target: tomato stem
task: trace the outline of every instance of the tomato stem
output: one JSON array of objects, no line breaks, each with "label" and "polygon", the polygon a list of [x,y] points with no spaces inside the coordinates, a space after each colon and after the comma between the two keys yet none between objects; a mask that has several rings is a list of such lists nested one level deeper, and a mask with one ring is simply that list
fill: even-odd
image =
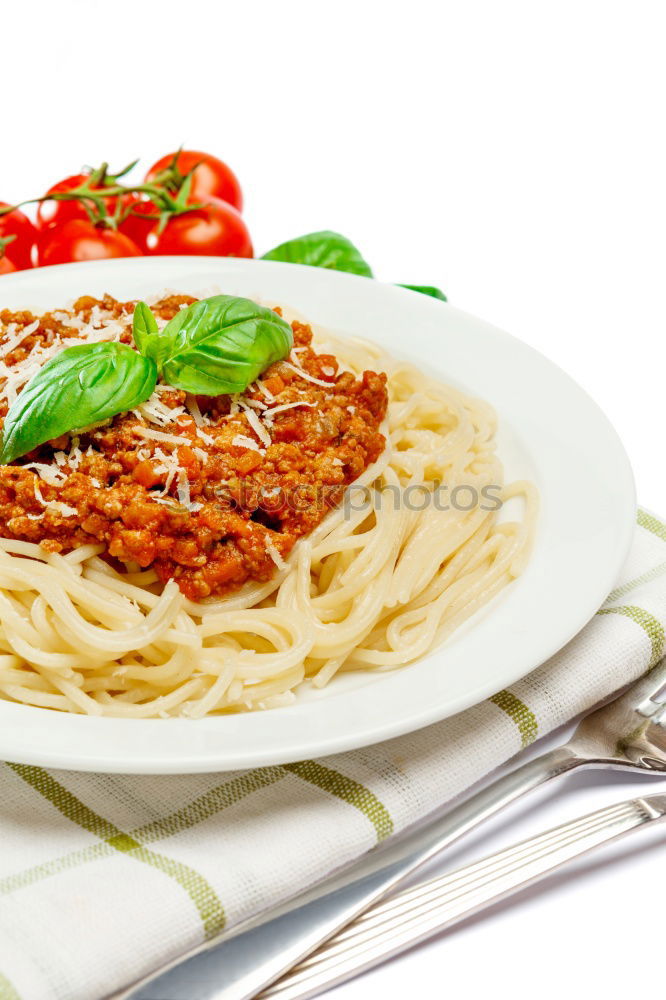
[{"label": "tomato stem", "polygon": [[0,259],[5,256],[5,251],[7,246],[13,242],[18,237],[14,234],[13,234],[0,239]]},{"label": "tomato stem", "polygon": [[[91,224],[104,228],[117,229],[131,214],[141,216],[134,208],[123,204],[124,198],[131,194],[144,194],[159,210],[159,232],[163,230],[172,216],[183,214],[204,207],[203,203],[188,204],[194,167],[185,176],[176,168],[180,149],[169,166],[153,183],[123,184],[118,182],[140,162],[136,159],[115,174],[109,173],[109,164],[105,162],[90,171],[84,183],[68,190],[56,191],[0,209],[0,218],[28,204],[40,204],[47,201],[79,201]],[[116,203],[113,213],[108,212],[108,202],[113,198]],[[173,183],[174,191],[169,189]]]}]

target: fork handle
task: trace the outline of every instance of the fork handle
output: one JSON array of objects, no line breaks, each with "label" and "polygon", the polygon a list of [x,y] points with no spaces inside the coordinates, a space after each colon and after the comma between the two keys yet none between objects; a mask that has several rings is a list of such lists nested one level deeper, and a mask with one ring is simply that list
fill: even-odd
[{"label": "fork handle", "polygon": [[531,885],[576,859],[666,816],[666,795],[632,800],[599,810],[505,850],[495,855],[405,891],[365,913],[262,994],[259,1000],[306,1000],[365,971]]},{"label": "fork handle", "polygon": [[115,999],[132,997],[136,1000],[180,1000],[184,995],[190,1000],[249,1000],[316,949],[320,945],[374,904],[426,862],[484,821],[528,792],[586,762],[568,747],[561,747],[547,752],[497,780],[451,810],[430,820],[377,848],[358,864],[332,877],[278,909],[224,937],[222,943],[183,957],[180,964],[167,975],[139,984]]}]

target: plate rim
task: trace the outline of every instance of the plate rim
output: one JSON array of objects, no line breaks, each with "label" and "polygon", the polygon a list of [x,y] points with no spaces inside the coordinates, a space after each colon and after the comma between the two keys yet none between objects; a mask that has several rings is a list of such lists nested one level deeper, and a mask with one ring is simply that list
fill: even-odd
[{"label": "plate rim", "polygon": [[[279,262],[207,257],[146,257],[61,265],[0,276],[0,306],[3,290],[10,285],[19,290],[41,279],[48,283],[75,273],[85,275],[85,269],[109,271],[122,279],[122,272],[183,271],[185,276],[208,270],[219,271],[219,280],[233,275],[297,273],[306,285],[355,290],[363,297],[362,287],[391,288],[390,297],[412,303],[417,311],[442,318],[446,309],[450,320],[474,325],[495,339],[543,365],[595,414],[615,462],[618,515],[613,541],[613,550],[596,586],[589,587],[589,598],[578,616],[572,615],[555,642],[545,643],[535,661],[503,673],[498,683],[488,679],[443,706],[434,702],[417,714],[382,722],[377,720],[362,731],[311,736],[309,744],[306,737],[322,710],[314,707],[330,705],[349,694],[337,691],[327,698],[261,713],[190,720],[142,720],[104,719],[65,714],[0,700],[0,758],[20,763],[69,770],[142,774],[208,773],[282,764],[307,757],[326,757],[398,737],[458,714],[526,676],[567,644],[594,615],[613,586],[631,544],[635,527],[636,501],[633,475],[626,451],[610,421],[582,387],[542,353],[508,333],[446,303],[362,277]],[[230,719],[264,719],[280,715],[286,722],[284,728],[293,730],[294,714],[310,709],[311,721],[303,726],[306,743],[260,748],[239,751],[215,740],[219,745],[176,759],[162,753],[154,757],[144,748],[153,744],[155,733],[173,727],[222,726]],[[70,728],[81,748],[68,751],[14,738],[25,728],[29,732]],[[138,756],[127,747],[113,751],[114,738],[103,754],[86,748],[91,735],[103,732],[99,727],[113,727],[126,738],[135,729],[139,739],[132,737]],[[413,669],[416,665],[386,673],[386,681]],[[251,722],[244,725],[249,734],[261,726]],[[376,684],[367,684],[356,692],[376,689]]]}]

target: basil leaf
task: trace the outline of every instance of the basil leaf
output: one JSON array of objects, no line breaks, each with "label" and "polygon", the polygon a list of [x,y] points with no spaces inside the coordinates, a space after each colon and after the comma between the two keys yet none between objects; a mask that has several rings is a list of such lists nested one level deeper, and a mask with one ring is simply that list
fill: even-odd
[{"label": "basil leaf", "polygon": [[140,355],[129,346],[116,342],[101,342],[67,347],[43,366],[22,391],[10,408],[4,422],[0,464],[7,464],[45,442],[78,428],[82,428],[132,408],[149,398],[156,384],[157,370],[154,362]]},{"label": "basil leaf", "polygon": [[262,259],[289,262],[343,271],[367,277],[373,277],[372,270],[358,250],[346,237],[332,231],[322,231],[305,235],[281,244],[263,255]]},{"label": "basil leaf", "polygon": [[140,354],[154,361],[160,373],[163,365],[169,356],[171,344],[169,338],[164,336],[164,331],[160,331],[155,316],[144,302],[138,301],[133,316],[133,337]]},{"label": "basil leaf", "polygon": [[446,302],[448,297],[438,288],[434,286],[425,286],[404,284],[400,284],[397,286],[412,290]]},{"label": "basil leaf", "polygon": [[148,339],[145,346],[145,354],[154,360],[167,384],[193,394],[214,395],[241,392],[271,364],[288,356],[293,343],[291,326],[271,309],[260,306],[248,299],[224,295],[198,301],[178,313],[157,336]]},{"label": "basil leaf", "polygon": [[159,328],[155,316],[145,302],[140,301],[136,304],[133,316],[133,338],[137,347],[141,354],[145,354],[144,348],[149,337],[159,333]]}]

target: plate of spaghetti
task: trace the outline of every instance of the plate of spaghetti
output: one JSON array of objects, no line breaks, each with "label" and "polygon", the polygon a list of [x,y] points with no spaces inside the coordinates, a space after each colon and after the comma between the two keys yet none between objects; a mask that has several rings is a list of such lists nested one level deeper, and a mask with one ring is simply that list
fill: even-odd
[{"label": "plate of spaghetti", "polygon": [[2,277],[0,287],[0,759],[66,768],[125,773],[188,773],[271,765],[348,750],[405,733],[453,715],[520,679],[563,646],[596,612],[612,585],[628,549],[635,515],[633,481],[626,455],[610,424],[589,397],[560,370],[520,341],[439,301],[362,277],[271,261],[156,257],[57,266]]}]

